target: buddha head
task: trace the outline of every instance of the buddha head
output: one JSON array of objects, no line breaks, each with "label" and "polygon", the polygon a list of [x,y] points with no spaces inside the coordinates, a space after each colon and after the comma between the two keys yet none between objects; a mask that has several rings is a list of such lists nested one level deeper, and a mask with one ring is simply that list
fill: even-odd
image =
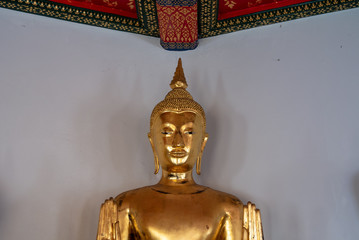
[{"label": "buddha head", "polygon": [[159,172],[159,167],[168,172],[181,173],[191,171],[196,164],[196,173],[200,175],[201,159],[204,148],[209,135],[205,132],[206,122],[204,110],[198,103],[194,101],[192,97],[186,89],[188,86],[183,72],[181,59],[179,59],[177,68],[170,86],[173,89],[166,95],[165,99],[156,105],[151,114],[150,129],[148,136],[153,150],[155,162],[155,174]]}]

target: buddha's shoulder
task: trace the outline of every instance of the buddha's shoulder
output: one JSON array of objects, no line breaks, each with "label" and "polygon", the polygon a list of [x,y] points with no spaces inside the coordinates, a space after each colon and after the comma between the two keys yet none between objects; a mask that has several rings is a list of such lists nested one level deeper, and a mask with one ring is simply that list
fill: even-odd
[{"label": "buddha's shoulder", "polygon": [[140,195],[148,191],[150,189],[147,187],[143,187],[136,189],[127,191],[120,194],[115,197],[116,198],[111,197],[103,202],[101,206],[101,211],[115,211],[115,209],[128,209],[130,206],[131,201],[135,200],[136,202],[136,197],[139,198],[139,194]]},{"label": "buddha's shoulder", "polygon": [[[232,207],[236,208],[239,206],[244,206],[240,199],[235,196],[231,194],[216,190],[208,187],[202,186],[204,190],[191,194],[193,200],[197,198],[200,202],[203,199],[207,201],[210,200],[210,202],[219,207],[221,206]],[[136,203],[141,202],[145,199],[154,198],[158,197],[160,191],[154,191],[152,186],[147,186],[139,188],[121,193],[114,198],[111,198],[105,201],[113,201],[116,205],[124,207],[129,207],[129,205],[133,205]],[[175,194],[171,197],[176,196]]]},{"label": "buddha's shoulder", "polygon": [[212,199],[220,203],[223,203],[235,206],[242,205],[244,205],[243,204],[240,199],[235,196],[231,194],[216,190],[208,187],[205,192],[205,194],[209,196]]},{"label": "buddha's shoulder", "polygon": [[151,189],[150,186],[147,186],[135,189],[134,189],[121,193],[114,198],[114,201],[120,205],[128,201],[134,200],[134,199],[143,197],[143,196],[151,193]]}]

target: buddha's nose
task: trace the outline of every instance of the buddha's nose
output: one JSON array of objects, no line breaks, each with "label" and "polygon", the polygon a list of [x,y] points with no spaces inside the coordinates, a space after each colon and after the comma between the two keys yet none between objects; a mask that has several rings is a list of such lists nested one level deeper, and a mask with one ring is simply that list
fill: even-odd
[{"label": "buddha's nose", "polygon": [[184,143],[183,138],[181,134],[182,133],[177,132],[174,137],[173,144],[174,147],[184,147]]}]

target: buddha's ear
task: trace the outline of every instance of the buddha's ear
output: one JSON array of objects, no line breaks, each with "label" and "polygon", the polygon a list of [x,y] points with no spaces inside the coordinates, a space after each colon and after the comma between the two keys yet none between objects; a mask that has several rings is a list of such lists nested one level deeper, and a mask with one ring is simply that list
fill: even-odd
[{"label": "buddha's ear", "polygon": [[203,153],[205,146],[209,137],[208,133],[205,133],[204,136],[201,148],[201,155]]},{"label": "buddha's ear", "polygon": [[198,156],[196,164],[196,172],[199,176],[201,172],[201,161],[204,149],[207,142],[209,136],[208,133],[205,133],[204,136],[202,143],[201,150]]},{"label": "buddha's ear", "polygon": [[152,138],[151,133],[148,133],[148,137],[153,151],[154,156],[154,160],[155,168],[154,174],[157,174],[159,171],[159,162],[158,157],[156,153]]}]

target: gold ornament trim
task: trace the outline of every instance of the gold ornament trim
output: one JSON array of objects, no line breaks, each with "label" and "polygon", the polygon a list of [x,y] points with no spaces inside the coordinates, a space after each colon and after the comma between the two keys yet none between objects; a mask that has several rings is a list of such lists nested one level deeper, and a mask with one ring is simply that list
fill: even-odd
[{"label": "gold ornament trim", "polygon": [[[87,24],[100,27],[152,36],[159,37],[159,30],[155,0],[136,0],[137,19],[125,17],[113,14],[84,9],[45,0],[0,0],[0,7],[6,8],[39,15],[52,17],[64,20]],[[307,2],[291,6],[230,18],[222,20],[218,20],[218,0],[199,0],[198,14],[199,28],[199,38],[204,38],[237,31],[265,25],[287,21],[315,15],[359,7],[359,0],[320,0]]]}]

